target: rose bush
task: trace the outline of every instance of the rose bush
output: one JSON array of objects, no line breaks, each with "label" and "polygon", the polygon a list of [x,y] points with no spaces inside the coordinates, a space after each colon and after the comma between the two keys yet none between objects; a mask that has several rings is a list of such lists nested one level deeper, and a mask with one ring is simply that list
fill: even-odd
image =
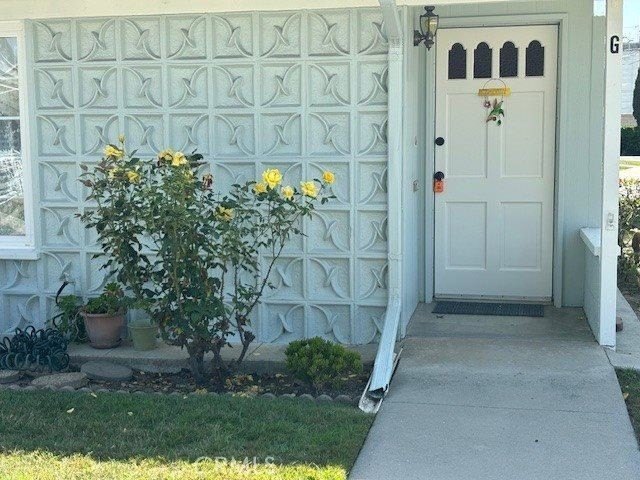
[{"label": "rose bush", "polygon": [[[323,178],[301,182],[299,189],[289,185],[282,185],[283,178],[278,169],[266,169],[260,182],[251,181],[233,185],[228,194],[215,193],[213,175],[198,176],[199,169],[206,168],[201,155],[164,150],[152,161],[143,161],[133,153],[128,154],[122,137],[120,144],[106,146],[103,160],[91,171],[85,166],[81,180],[90,191],[90,198],[96,205],[81,216],[87,227],[96,229],[105,260],[103,267],[131,292],[139,308],[144,308],[158,324],[167,343],[187,348],[191,369],[197,381],[202,383],[206,380],[205,355],[211,353],[213,378],[220,382],[241,362],[255,337],[251,329],[251,317],[269,283],[270,274],[290,237],[302,234],[302,219],[311,215],[317,203],[325,203],[333,197],[326,187],[336,180],[331,172],[324,172]],[[235,335],[241,346],[238,356],[231,362],[224,362],[220,353]]]}]

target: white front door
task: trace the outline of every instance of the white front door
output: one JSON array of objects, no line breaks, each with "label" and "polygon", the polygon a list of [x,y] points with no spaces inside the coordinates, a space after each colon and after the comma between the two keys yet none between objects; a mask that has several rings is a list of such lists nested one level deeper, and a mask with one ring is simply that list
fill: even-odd
[{"label": "white front door", "polygon": [[[436,137],[442,137],[435,145],[435,171],[444,173],[444,192],[435,194],[435,297],[501,298],[551,300],[552,292],[555,134],[558,30],[556,26],[528,26],[524,27],[440,29],[437,36],[436,103]],[[502,84],[501,79],[512,92],[504,97],[502,122],[487,119],[492,109],[485,106],[485,98],[478,95],[480,88],[502,88]],[[488,99],[491,103],[500,96],[492,95]]]}]

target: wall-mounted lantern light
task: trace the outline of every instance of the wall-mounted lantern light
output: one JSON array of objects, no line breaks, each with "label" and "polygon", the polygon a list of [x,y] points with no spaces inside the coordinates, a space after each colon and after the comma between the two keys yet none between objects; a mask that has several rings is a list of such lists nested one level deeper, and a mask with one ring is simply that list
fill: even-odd
[{"label": "wall-mounted lantern light", "polygon": [[439,20],[439,16],[434,13],[435,6],[425,6],[425,13],[419,17],[419,24],[420,30],[414,30],[414,46],[417,46],[424,42],[425,46],[429,50],[435,43],[434,39],[438,28]]}]

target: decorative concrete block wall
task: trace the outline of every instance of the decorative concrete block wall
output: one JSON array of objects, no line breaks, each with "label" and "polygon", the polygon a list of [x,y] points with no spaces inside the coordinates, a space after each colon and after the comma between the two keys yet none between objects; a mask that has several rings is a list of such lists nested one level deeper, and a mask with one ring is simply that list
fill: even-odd
[{"label": "decorative concrete block wall", "polygon": [[80,163],[93,164],[100,158],[103,145],[124,132],[129,148],[149,156],[168,146],[186,151],[198,150],[210,163],[218,189],[258,177],[264,168],[281,168],[288,183],[296,184],[303,178],[318,177],[324,168],[334,171],[338,179],[333,189],[337,199],[319,211],[304,227],[308,236],[293,243],[277,266],[272,281],[278,288],[267,295],[254,323],[259,341],[284,342],[316,334],[344,343],[369,343],[380,333],[387,294],[386,194],[387,46],[379,10],[352,10],[252,13],[33,21],[28,25],[32,150],[31,160],[37,167],[37,233],[41,254],[39,261],[0,261],[0,333],[30,324],[41,325],[53,314],[53,296],[63,280],[74,280],[76,294],[97,295],[105,282],[92,255],[96,250],[95,240],[74,215],[87,207],[86,190],[78,181]]}]

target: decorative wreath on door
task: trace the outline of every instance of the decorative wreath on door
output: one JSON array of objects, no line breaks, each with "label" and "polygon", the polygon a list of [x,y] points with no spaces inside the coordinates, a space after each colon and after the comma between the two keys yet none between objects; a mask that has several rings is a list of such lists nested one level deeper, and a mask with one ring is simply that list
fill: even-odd
[{"label": "decorative wreath on door", "polygon": [[[510,95],[510,90],[504,81],[498,78],[492,78],[487,81],[479,91],[479,95],[484,97],[483,107],[489,110],[486,121],[487,123],[492,121],[496,122],[499,127],[502,123],[505,114],[503,106],[504,104],[504,97]],[[491,88],[491,84],[495,82],[501,83],[502,87],[495,87]],[[493,100],[490,99],[494,96]]]}]

